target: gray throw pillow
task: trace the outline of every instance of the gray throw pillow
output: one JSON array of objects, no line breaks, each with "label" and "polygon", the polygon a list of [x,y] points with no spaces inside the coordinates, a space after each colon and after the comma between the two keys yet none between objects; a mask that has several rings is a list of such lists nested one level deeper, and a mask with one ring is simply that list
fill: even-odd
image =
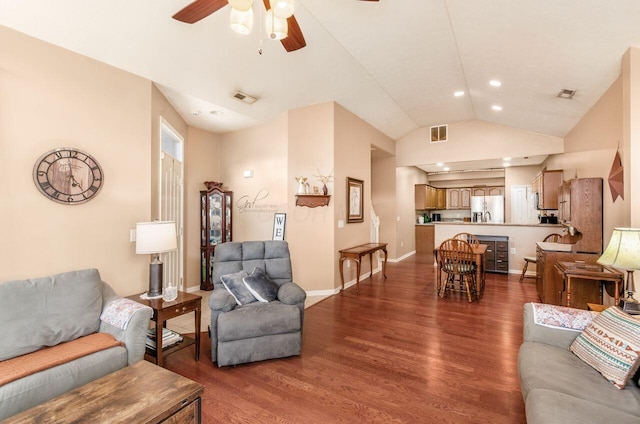
[{"label": "gray throw pillow", "polygon": [[261,302],[270,302],[276,299],[279,287],[278,285],[269,278],[265,271],[260,268],[256,267],[251,275],[244,277],[243,280],[246,287],[257,300]]},{"label": "gray throw pillow", "polygon": [[244,270],[236,273],[223,275],[220,278],[225,288],[234,298],[238,305],[244,305],[250,303],[255,302],[256,298],[252,294],[245,286],[242,279],[248,275]]}]

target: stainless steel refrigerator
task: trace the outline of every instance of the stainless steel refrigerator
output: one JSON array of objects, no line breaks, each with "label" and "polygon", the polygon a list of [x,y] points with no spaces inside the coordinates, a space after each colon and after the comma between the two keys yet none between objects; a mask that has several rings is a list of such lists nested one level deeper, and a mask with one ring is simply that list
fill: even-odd
[{"label": "stainless steel refrigerator", "polygon": [[504,223],[504,196],[498,195],[494,196],[471,196],[471,217],[473,222]]}]

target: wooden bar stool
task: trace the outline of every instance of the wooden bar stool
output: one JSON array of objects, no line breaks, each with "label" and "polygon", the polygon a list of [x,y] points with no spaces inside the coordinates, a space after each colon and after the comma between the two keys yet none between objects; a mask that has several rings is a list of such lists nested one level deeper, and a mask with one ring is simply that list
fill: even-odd
[{"label": "wooden bar stool", "polygon": [[[526,273],[529,263],[536,264],[537,260],[536,256],[526,256],[523,258],[525,262],[519,281],[521,284],[523,281],[526,277]],[[549,235],[544,238],[543,242],[557,242],[561,241],[562,235],[554,233]]]}]

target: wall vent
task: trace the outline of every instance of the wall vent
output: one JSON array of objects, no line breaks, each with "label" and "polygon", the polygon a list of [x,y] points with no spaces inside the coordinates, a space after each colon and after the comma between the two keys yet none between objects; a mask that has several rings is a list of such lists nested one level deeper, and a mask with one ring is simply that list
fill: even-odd
[{"label": "wall vent", "polygon": [[576,92],[576,90],[564,89],[562,89],[557,96],[557,97],[565,99],[572,99],[574,96]]},{"label": "wall vent", "polygon": [[258,98],[249,95],[245,93],[238,91],[232,96],[235,98],[248,104],[252,104],[256,102]]},{"label": "wall vent", "polygon": [[445,125],[431,126],[430,129],[430,143],[446,142],[448,135],[448,126],[446,123]]}]

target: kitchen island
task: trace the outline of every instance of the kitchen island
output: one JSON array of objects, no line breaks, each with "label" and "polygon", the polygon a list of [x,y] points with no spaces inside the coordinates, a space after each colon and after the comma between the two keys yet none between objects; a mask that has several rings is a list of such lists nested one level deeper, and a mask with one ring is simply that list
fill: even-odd
[{"label": "kitchen island", "polygon": [[[434,244],[436,248],[445,240],[463,232],[474,234],[480,236],[505,236],[509,238],[509,273],[521,274],[524,263],[523,256],[536,256],[536,242],[542,241],[548,234],[557,233],[562,235],[566,234],[566,230],[564,226],[559,224],[526,224],[504,223],[463,222],[457,221],[439,221],[426,224],[416,224],[416,230],[422,225],[432,225],[434,228]],[[531,275],[533,276],[534,270],[531,270]]]}]

